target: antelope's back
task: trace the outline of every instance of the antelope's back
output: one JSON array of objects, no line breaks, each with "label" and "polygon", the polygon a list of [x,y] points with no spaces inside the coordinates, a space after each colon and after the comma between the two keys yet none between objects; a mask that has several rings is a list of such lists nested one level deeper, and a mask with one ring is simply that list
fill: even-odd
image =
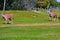
[{"label": "antelope's back", "polygon": [[13,17],[13,14],[9,13],[10,14],[5,14],[6,17],[9,18]]}]

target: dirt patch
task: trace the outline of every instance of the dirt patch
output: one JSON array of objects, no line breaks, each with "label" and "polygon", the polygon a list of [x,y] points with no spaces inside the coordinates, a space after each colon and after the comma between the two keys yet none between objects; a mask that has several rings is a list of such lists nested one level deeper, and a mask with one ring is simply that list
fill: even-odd
[{"label": "dirt patch", "polygon": [[60,26],[60,23],[28,23],[24,24],[5,24],[0,26],[0,27],[4,27],[15,26]]}]

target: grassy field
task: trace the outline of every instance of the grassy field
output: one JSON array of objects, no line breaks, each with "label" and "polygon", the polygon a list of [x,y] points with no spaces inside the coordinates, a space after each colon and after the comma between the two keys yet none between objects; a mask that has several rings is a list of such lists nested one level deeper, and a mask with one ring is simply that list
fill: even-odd
[{"label": "grassy field", "polygon": [[[6,11],[5,13],[13,13],[14,14],[14,23],[40,23],[40,22],[48,22],[48,20],[47,19],[49,18],[46,16],[47,15],[46,12],[44,14],[42,12],[40,13],[31,12],[31,11]],[[2,20],[3,21],[2,19],[0,21]],[[43,16],[42,15],[43,15]],[[46,16],[46,17],[45,17]],[[47,18],[46,17],[47,17]]]},{"label": "grassy field", "polygon": [[[6,13],[13,13],[14,15],[14,23],[41,23],[50,22],[49,19],[49,17],[47,13],[46,14],[46,10],[44,10],[42,11],[41,9],[40,13],[36,13],[31,11],[25,11],[13,10],[9,11],[11,10],[7,11],[4,12]],[[4,22],[3,21],[2,17],[0,17],[0,23]],[[58,9],[58,16],[60,16],[60,13],[59,15],[60,11]],[[2,12],[1,10],[0,12]],[[59,20],[58,22],[60,22]]]},{"label": "grassy field", "polygon": [[[49,21],[49,17],[47,13],[46,14],[46,10],[40,10],[40,13],[36,13],[31,11],[26,11],[12,10],[8,10],[10,11],[5,11],[5,13],[13,13],[14,14],[14,18],[13,22],[15,23],[11,24],[13,26],[4,27],[8,25],[7,24],[3,24],[3,20],[1,16],[0,19],[0,40],[60,40],[60,25],[52,25],[54,26],[50,25],[52,26],[48,26],[48,24],[45,26],[46,25],[36,26],[14,26],[14,24],[26,24],[30,23],[31,24],[32,23],[60,23],[60,20],[58,21],[53,22],[55,21]],[[60,13],[59,15],[60,11],[60,10],[57,10],[58,14],[59,17],[60,15]],[[0,13],[2,12],[1,10]],[[9,25],[10,25],[10,24],[9,23]],[[1,26],[2,26],[2,27],[1,28]]]},{"label": "grassy field", "polygon": [[0,40],[60,40],[60,26],[13,26],[15,27],[11,26],[9,27],[1,27],[0,30]]}]

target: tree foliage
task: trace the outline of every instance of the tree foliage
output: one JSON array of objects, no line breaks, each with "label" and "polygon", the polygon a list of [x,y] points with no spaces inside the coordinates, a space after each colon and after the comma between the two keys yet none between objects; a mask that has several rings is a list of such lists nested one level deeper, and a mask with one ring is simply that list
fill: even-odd
[{"label": "tree foliage", "polygon": [[[6,0],[6,10],[12,10],[10,9],[15,10],[30,10],[37,7],[45,7],[46,8],[50,2],[50,0]],[[56,2],[56,0],[52,0],[51,4],[55,6],[59,6],[60,4],[60,3]],[[4,0],[0,0],[0,10],[4,9],[3,8]]]},{"label": "tree foliage", "polygon": [[12,4],[12,9],[17,9],[26,10],[30,10],[34,8],[37,2],[37,0],[15,0]]},{"label": "tree foliage", "polygon": [[[59,4],[56,0],[38,0],[38,7],[46,7],[50,4],[52,6],[59,6],[60,2]],[[43,4],[41,3],[44,2]]]}]

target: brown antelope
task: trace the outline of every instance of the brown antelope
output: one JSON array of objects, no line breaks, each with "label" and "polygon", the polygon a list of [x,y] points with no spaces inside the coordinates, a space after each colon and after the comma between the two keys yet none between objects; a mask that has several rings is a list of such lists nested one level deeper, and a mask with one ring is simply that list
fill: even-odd
[{"label": "brown antelope", "polygon": [[54,22],[57,18],[57,13],[54,11],[48,11],[49,17],[50,15],[51,20],[54,20]]},{"label": "brown antelope", "polygon": [[13,19],[13,14],[9,13],[7,14],[1,14],[2,18],[3,16],[4,22],[5,23],[10,24]]}]

